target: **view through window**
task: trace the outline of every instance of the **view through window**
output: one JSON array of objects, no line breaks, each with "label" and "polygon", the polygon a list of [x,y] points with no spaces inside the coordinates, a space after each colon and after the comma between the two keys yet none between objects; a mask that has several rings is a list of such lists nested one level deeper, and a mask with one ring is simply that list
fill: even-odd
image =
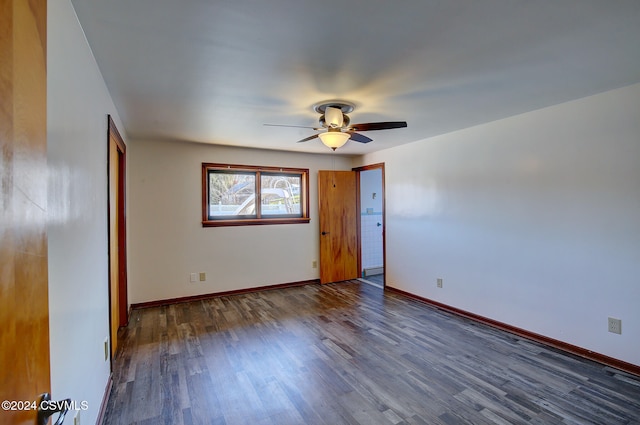
[{"label": "view through window", "polygon": [[300,169],[203,163],[203,226],[262,224],[275,224],[308,222],[308,169]]}]

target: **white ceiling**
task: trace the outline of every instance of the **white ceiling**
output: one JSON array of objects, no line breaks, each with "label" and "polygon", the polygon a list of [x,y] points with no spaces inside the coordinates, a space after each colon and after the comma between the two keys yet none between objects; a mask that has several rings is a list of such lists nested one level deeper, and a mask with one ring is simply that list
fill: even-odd
[{"label": "white ceiling", "polygon": [[336,153],[354,155],[391,147],[640,82],[640,0],[320,0],[72,0],[125,128],[130,138],[153,138],[320,153],[331,152],[316,139],[302,144],[295,141],[315,133],[312,129],[265,127],[263,123],[316,126],[318,117],[311,106],[326,99],[343,99],[357,104],[350,116],[352,123],[406,120],[409,128],[362,133],[375,140],[367,145],[350,141]]}]

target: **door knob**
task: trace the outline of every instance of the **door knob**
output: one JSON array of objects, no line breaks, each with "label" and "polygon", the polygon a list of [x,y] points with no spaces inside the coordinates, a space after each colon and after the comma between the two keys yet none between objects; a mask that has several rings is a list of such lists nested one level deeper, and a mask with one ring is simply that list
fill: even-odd
[{"label": "door knob", "polygon": [[50,416],[59,412],[59,416],[53,425],[62,425],[65,417],[71,404],[71,400],[67,399],[60,401],[52,401],[50,393],[45,393],[41,395],[37,413],[37,425],[47,425]]},{"label": "door knob", "polygon": [[325,231],[321,232],[321,236],[322,234],[323,236],[329,234],[329,232],[323,232]]}]

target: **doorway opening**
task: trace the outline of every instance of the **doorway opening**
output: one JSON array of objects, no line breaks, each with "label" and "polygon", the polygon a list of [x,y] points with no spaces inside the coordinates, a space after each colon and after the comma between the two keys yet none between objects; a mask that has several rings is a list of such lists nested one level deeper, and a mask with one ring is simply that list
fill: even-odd
[{"label": "doorway opening", "polygon": [[358,207],[359,250],[359,256],[358,267],[360,280],[372,285],[383,288],[385,284],[385,205],[384,182],[384,164],[380,163],[354,169],[357,173],[357,183],[358,193],[357,197]]}]

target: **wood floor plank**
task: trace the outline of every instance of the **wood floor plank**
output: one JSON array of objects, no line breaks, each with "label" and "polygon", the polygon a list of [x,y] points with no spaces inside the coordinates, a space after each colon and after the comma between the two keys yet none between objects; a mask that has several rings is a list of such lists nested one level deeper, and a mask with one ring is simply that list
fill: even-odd
[{"label": "wood floor plank", "polygon": [[336,284],[313,285],[242,294],[133,311],[114,367],[114,380],[103,424],[239,425],[250,424],[360,425],[541,424],[640,424],[640,378],[453,315],[404,296],[357,281]]}]

